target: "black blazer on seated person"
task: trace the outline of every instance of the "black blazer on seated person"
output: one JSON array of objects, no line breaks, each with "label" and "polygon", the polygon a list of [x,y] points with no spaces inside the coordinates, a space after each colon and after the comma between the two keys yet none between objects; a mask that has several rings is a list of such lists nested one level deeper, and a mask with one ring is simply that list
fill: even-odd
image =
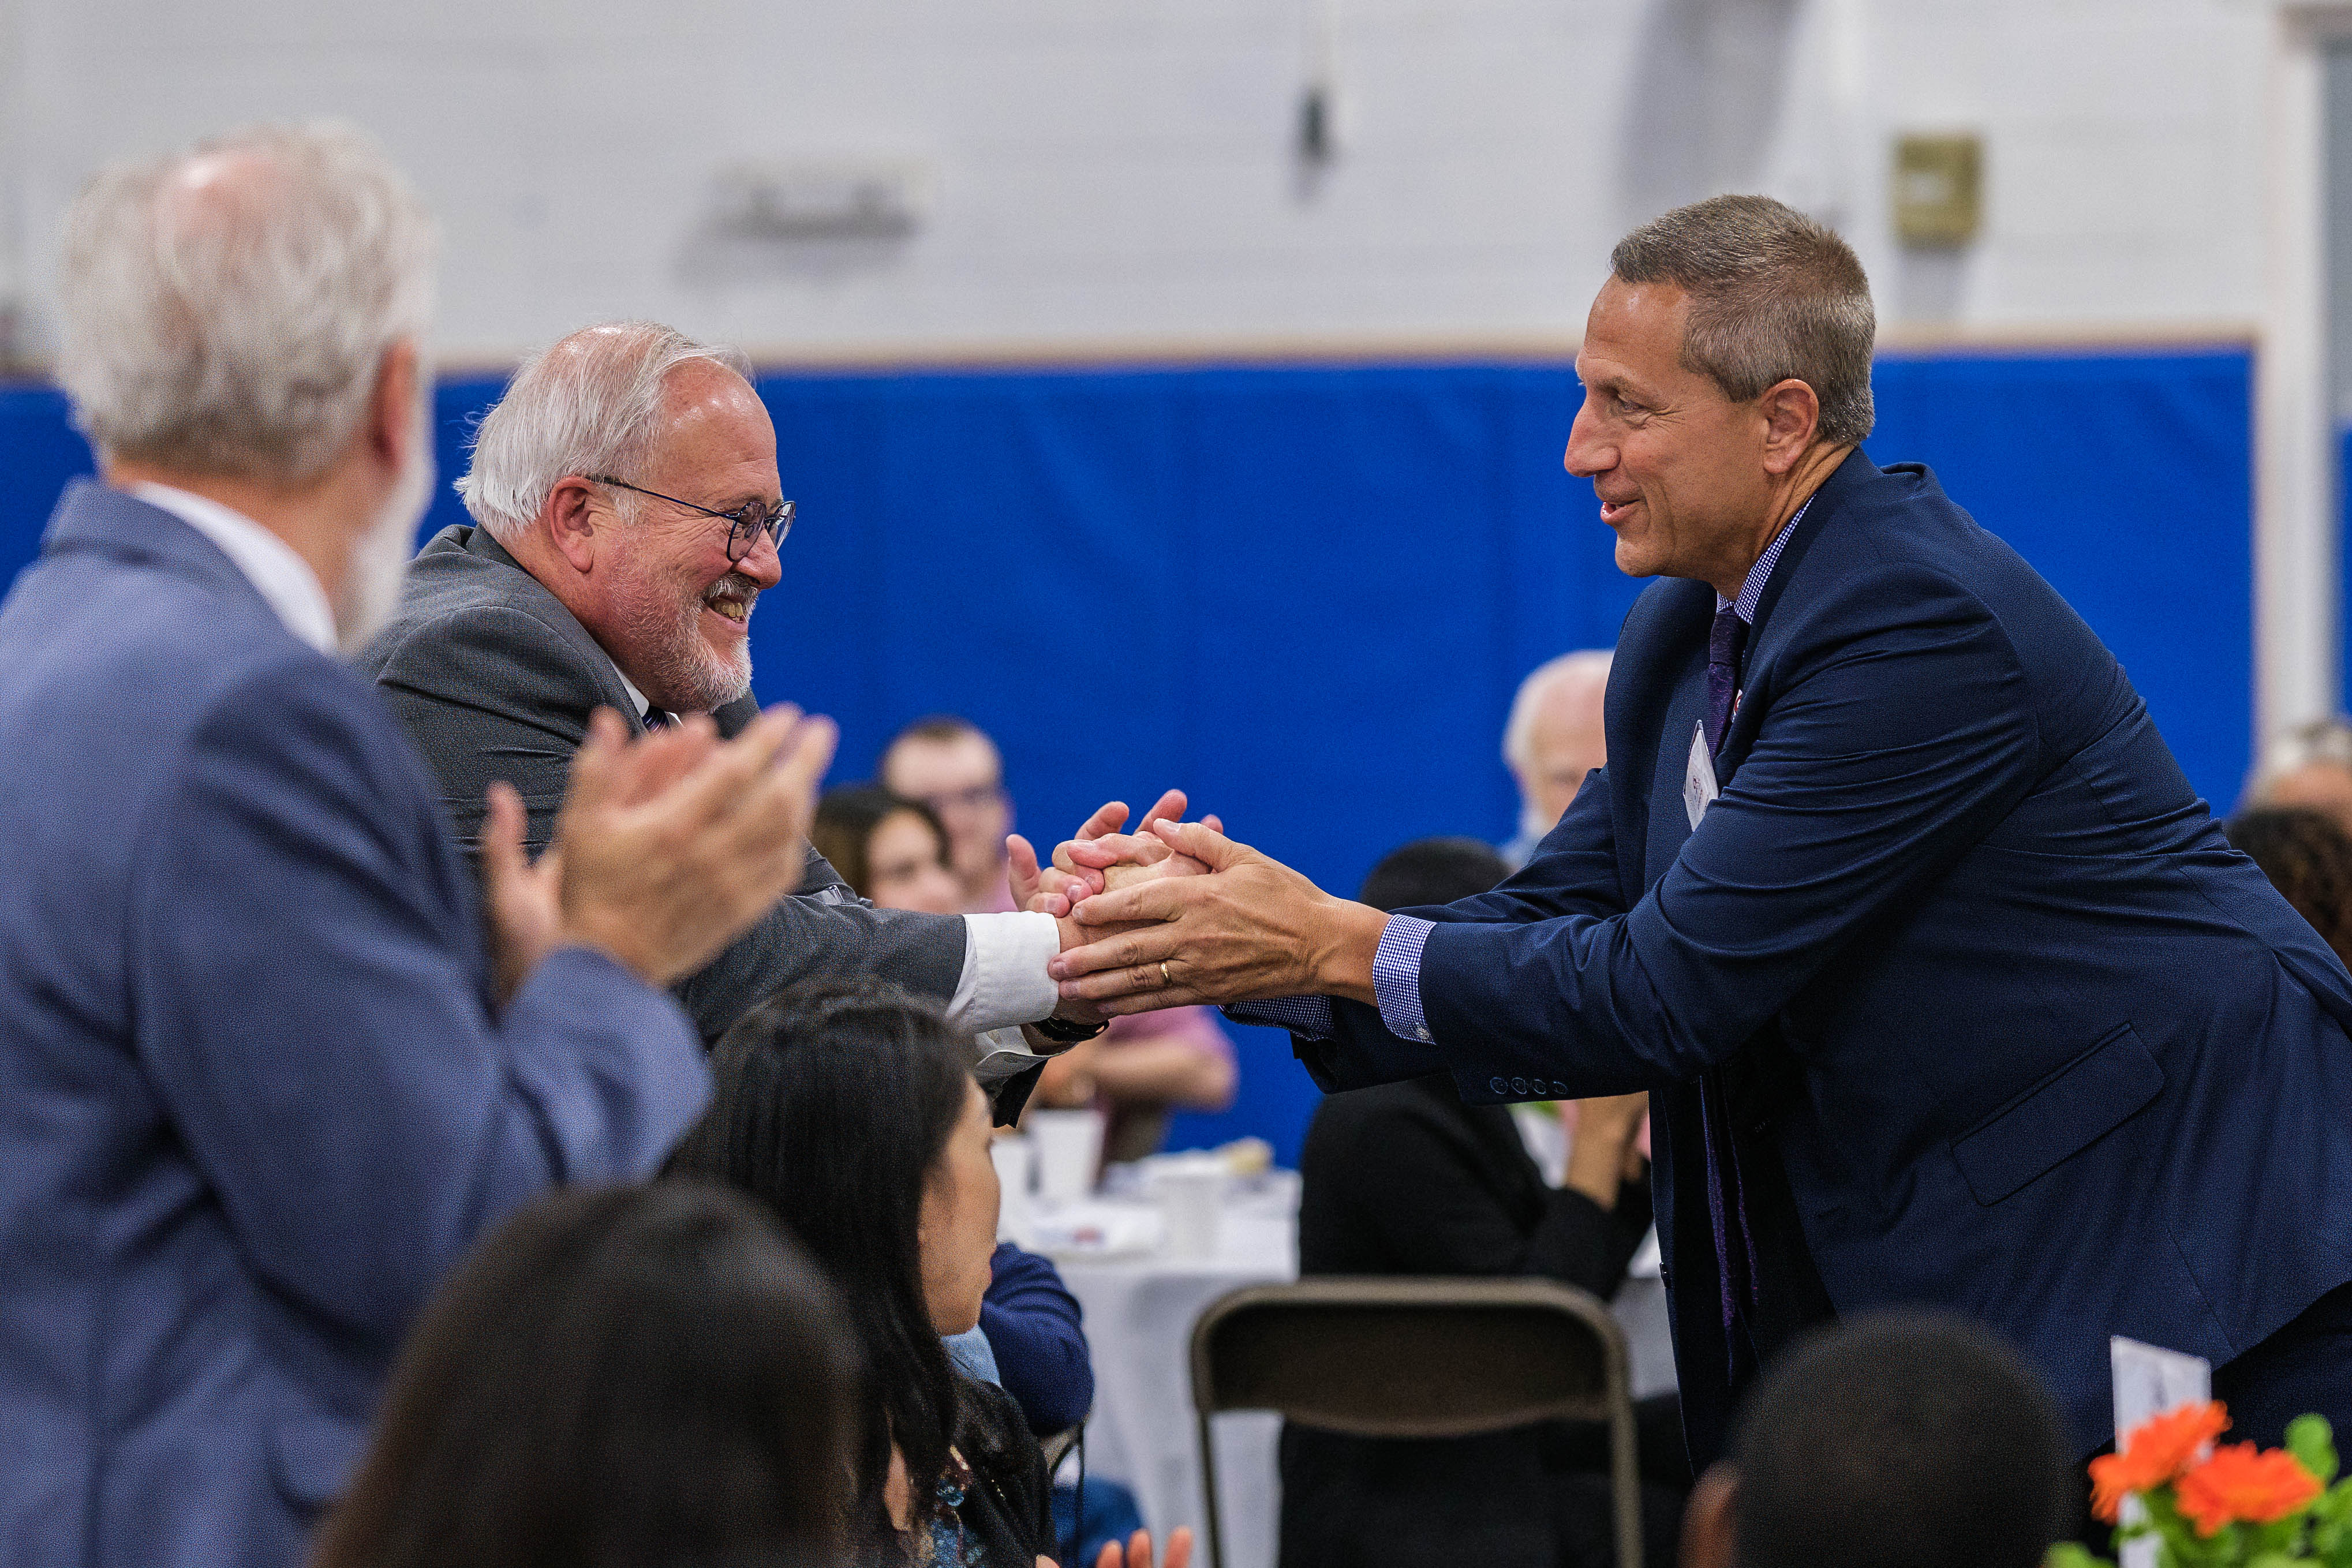
[{"label": "black blazer on seated person", "polygon": [[[1623,1184],[1613,1211],[1579,1192],[1547,1187],[1504,1105],[1464,1106],[1447,1074],[1330,1094],[1318,1106],[1303,1149],[1299,1250],[1302,1274],[1538,1276],[1558,1279],[1605,1299],[1613,1296],[1652,1219],[1647,1177]],[[1549,1424],[1457,1440],[1362,1439],[1289,1424],[1281,1437],[1281,1568],[1573,1568],[1612,1561],[1604,1445],[1580,1424]],[[1672,1563],[1678,1497],[1659,1488],[1643,1520],[1650,1561]],[[1676,1422],[1668,1409],[1657,1423],[1673,1444]]]}]

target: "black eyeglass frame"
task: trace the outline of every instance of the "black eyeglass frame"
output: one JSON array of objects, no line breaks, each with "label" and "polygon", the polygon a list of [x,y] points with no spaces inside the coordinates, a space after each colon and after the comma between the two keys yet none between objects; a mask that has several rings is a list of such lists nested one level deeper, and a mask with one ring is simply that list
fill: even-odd
[{"label": "black eyeglass frame", "polygon": [[587,475],[589,482],[614,486],[665,501],[707,516],[730,520],[728,556],[730,564],[739,564],[754,548],[752,541],[755,532],[764,528],[778,549],[790,531],[796,516],[796,503],[789,498],[780,501],[772,510],[751,501],[731,511],[722,511],[650,490],[609,476]]}]

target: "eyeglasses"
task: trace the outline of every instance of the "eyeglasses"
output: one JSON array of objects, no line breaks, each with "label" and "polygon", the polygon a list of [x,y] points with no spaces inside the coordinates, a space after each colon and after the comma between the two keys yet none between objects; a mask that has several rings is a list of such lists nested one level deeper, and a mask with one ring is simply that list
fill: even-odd
[{"label": "eyeglasses", "polygon": [[792,528],[796,513],[796,502],[786,498],[772,508],[751,501],[731,510],[722,511],[650,490],[611,476],[590,475],[588,480],[644,495],[708,516],[730,520],[727,552],[730,564],[738,564],[754,549],[757,537],[763,529],[779,548]]}]

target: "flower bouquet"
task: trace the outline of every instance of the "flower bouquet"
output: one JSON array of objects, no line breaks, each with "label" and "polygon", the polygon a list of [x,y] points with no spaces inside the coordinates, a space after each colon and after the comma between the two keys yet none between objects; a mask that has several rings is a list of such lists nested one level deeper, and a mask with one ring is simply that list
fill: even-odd
[{"label": "flower bouquet", "polygon": [[[2308,1414],[2289,1425],[2284,1448],[2259,1451],[2252,1442],[2213,1446],[2230,1422],[2222,1404],[2192,1404],[2152,1418],[2129,1433],[2117,1453],[2092,1460],[2093,1511],[2103,1521],[2116,1522],[2126,1499],[2139,1500],[2141,1516],[2121,1525],[2118,1541],[2156,1538],[2158,1568],[2289,1568],[2299,1563],[2352,1568],[2352,1479],[2334,1485],[2339,1465],[2329,1422]],[[2103,1568],[2103,1562],[2074,1542],[2052,1548],[2045,1568]]]}]

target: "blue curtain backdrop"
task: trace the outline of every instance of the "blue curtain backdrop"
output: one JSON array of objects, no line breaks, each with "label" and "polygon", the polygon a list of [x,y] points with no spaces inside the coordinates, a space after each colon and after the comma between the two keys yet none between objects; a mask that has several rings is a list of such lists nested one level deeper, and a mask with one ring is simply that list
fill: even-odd
[{"label": "blue curtain backdrop", "polygon": [[[1618,575],[1589,490],[1559,467],[1578,388],[1567,366],[1465,365],[775,375],[759,385],[776,419],[785,490],[801,504],[782,587],[762,597],[752,634],[760,695],[834,714],[845,730],[836,781],[865,777],[899,724],[935,710],[965,714],[1000,738],[1024,828],[1056,838],[1108,797],[1139,804],[1177,783],[1242,837],[1346,893],[1390,847],[1429,833],[1507,837],[1517,806],[1496,749],[1509,695],[1528,667],[1567,648],[1608,644],[1640,585]],[[1878,365],[1876,460],[1929,462],[1953,497],[2032,561],[2117,651],[2197,787],[2226,811],[2247,766],[2251,666],[2250,359],[2231,350],[2188,353],[1888,358]],[[0,390],[0,450],[12,480],[0,505],[0,577],[29,559],[58,486],[89,463],[51,390]],[[1293,1161],[1314,1094],[1280,1035],[1242,1030],[1243,1088],[1232,1113],[1179,1119],[1179,1145],[1256,1133]],[[439,389],[441,474],[462,472],[465,434],[499,384],[468,380]],[[427,529],[464,517],[445,485]]]}]

